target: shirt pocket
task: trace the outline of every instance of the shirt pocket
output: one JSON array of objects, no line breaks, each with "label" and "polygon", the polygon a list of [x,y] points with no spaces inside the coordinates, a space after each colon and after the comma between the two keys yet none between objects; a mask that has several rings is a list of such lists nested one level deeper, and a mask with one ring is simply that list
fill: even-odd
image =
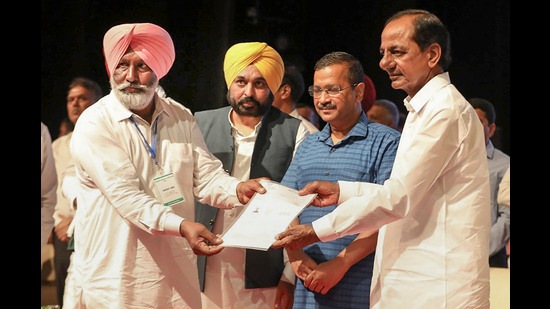
[{"label": "shirt pocket", "polygon": [[170,143],[163,147],[166,154],[164,163],[163,168],[166,173],[170,172],[174,174],[176,178],[178,183],[185,185],[193,186],[193,172],[194,168],[193,153],[192,149],[191,144],[183,143]]}]

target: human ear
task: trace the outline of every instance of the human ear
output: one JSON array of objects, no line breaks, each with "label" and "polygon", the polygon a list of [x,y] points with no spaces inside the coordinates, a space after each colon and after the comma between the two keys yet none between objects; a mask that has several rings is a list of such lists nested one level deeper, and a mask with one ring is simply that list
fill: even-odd
[{"label": "human ear", "polygon": [[439,61],[441,57],[441,46],[436,43],[432,43],[428,48],[428,65],[432,68],[439,63]]}]

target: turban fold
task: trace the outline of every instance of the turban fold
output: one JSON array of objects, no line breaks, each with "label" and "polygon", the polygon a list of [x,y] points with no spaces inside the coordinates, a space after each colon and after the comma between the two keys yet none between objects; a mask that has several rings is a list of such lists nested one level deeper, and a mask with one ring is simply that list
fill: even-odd
[{"label": "turban fold", "polygon": [[103,42],[103,50],[105,58],[105,63],[108,75],[110,76],[129,47],[131,47],[136,53],[153,71],[159,80],[165,76],[169,71],[175,59],[175,50],[173,42],[168,32],[159,26],[149,23],[133,23],[131,24],[122,24],[113,27],[106,32]]},{"label": "turban fold", "polygon": [[370,77],[365,74],[364,73],[364,78],[365,88],[362,101],[361,102],[363,110],[365,113],[373,106],[376,99],[376,89],[373,82]]},{"label": "turban fold", "polygon": [[248,66],[252,64],[258,69],[266,81],[272,93],[274,93],[278,90],[283,78],[284,70],[284,63],[281,57],[277,51],[265,43],[261,42],[249,42],[245,43],[238,43],[229,48],[225,54],[224,65],[224,71],[225,79],[228,89],[236,76],[240,73]]}]

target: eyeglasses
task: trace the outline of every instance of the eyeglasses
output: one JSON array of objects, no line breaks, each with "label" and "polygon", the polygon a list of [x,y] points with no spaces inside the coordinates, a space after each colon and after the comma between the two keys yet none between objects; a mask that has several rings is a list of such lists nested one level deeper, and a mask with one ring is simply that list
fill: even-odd
[{"label": "eyeglasses", "polygon": [[322,93],[326,92],[329,96],[334,97],[340,94],[340,92],[344,90],[350,88],[355,87],[359,84],[357,83],[354,84],[348,87],[342,88],[342,87],[338,85],[334,85],[327,89],[311,86],[308,87],[308,92],[312,97],[317,98],[321,97]]}]

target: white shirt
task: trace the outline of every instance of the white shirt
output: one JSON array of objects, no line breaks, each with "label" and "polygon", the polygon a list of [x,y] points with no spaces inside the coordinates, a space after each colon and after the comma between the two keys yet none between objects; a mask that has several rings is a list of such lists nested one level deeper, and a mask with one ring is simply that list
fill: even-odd
[{"label": "white shirt", "polygon": [[475,111],[451,83],[447,72],[432,78],[413,98],[405,98],[405,105],[409,111],[400,142],[391,176],[383,185],[366,183],[340,182],[340,205],[332,212],[312,223],[320,240],[325,241],[365,231],[374,231],[381,227],[376,250],[375,263],[371,288],[371,308],[477,308],[489,308],[489,275],[488,256],[490,223],[490,199],[488,170],[483,130]]},{"label": "white shirt", "polygon": [[319,131],[317,127],[314,125],[308,120],[302,116],[298,113],[297,109],[295,109],[288,115],[290,115],[301,120],[311,134],[312,134]]},{"label": "white shirt", "polygon": [[[201,304],[196,261],[196,257],[185,238],[180,236],[179,227],[183,219],[194,220],[194,200],[224,208],[239,204],[235,193],[239,181],[223,171],[222,164],[208,151],[200,131],[190,110],[169,98],[161,99],[155,95],[156,108],[152,119],[158,123],[157,146],[153,144],[154,127],[124,107],[112,92],[84,111],[77,122],[71,141],[71,148],[76,168],[76,176],[79,180],[78,209],[74,218],[75,226],[75,250],[67,283],[73,291],[65,294],[64,307],[72,308],[79,300],[89,308],[200,308]],[[173,173],[184,198],[183,202],[170,206],[165,206],[161,203],[154,182],[158,169],[143,139],[156,151],[156,159],[165,173]],[[131,120],[130,115],[135,119],[139,131]]]},{"label": "white shirt", "polygon": [[498,204],[501,205],[505,206],[510,207],[510,167],[509,165],[499,185],[499,188],[497,198]]},{"label": "white shirt", "polygon": [[51,233],[54,225],[53,213],[56,202],[56,198],[57,180],[54,160],[53,157],[51,136],[47,127],[44,123],[41,122],[41,251],[46,244]]},{"label": "white shirt", "polygon": [[[55,207],[55,211],[53,216],[55,220],[55,225],[59,224],[61,220],[60,215],[71,218],[74,217],[74,209],[71,205],[76,197],[78,187],[76,186],[74,182],[70,182],[64,183],[64,176],[74,178],[74,162],[70,150],[70,141],[73,133],[71,132],[58,138],[52,142],[53,155],[55,160],[58,185],[57,192],[57,202]],[[64,189],[68,195],[63,194]]]}]

